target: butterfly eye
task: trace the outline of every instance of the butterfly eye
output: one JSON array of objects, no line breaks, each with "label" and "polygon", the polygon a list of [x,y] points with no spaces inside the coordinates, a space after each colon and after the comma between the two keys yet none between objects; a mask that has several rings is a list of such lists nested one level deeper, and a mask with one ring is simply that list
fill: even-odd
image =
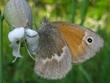
[{"label": "butterfly eye", "polygon": [[92,44],[93,42],[93,38],[91,37],[87,37],[86,42],[88,44]]}]

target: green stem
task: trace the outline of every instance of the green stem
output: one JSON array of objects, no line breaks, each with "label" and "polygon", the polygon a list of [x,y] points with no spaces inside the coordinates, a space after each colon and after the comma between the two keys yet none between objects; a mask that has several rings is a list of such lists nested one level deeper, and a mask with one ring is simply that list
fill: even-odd
[{"label": "green stem", "polygon": [[2,71],[3,67],[3,17],[1,13],[1,10],[0,12],[0,42],[1,40],[0,45],[0,83],[3,83],[3,69]]},{"label": "green stem", "polygon": [[27,46],[27,44],[24,40],[25,47],[29,55],[32,59],[32,60],[36,61],[35,58],[36,57],[33,57],[29,50]]}]

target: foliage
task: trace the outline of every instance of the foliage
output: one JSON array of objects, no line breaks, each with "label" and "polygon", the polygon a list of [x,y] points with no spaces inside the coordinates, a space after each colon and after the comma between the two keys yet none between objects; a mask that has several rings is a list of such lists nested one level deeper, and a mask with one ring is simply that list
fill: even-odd
[{"label": "foliage", "polygon": [[[3,29],[2,33],[3,41],[3,53],[0,57],[3,56],[2,60],[3,66],[2,70],[3,72],[3,83],[109,83],[110,81],[110,65],[109,67],[110,59],[110,35],[110,27],[109,29],[110,23],[110,4],[109,6],[110,1],[108,0],[28,0],[30,5],[31,5],[33,13],[33,25],[34,29],[37,25],[38,28],[40,25],[40,23],[43,17],[46,16],[48,17],[50,21],[58,20],[62,20],[72,22],[76,24],[80,24],[84,26],[89,27],[94,30],[101,35],[105,42],[105,44],[103,48],[100,53],[97,53],[97,56],[82,64],[78,65],[74,65],[72,71],[69,72],[69,73],[64,79],[51,81],[52,80],[46,80],[36,75],[33,70],[34,64],[34,62],[28,55],[25,48],[23,46],[21,50],[22,52],[23,58],[18,60],[16,63],[12,63],[11,61],[13,60],[12,53],[9,45],[10,43],[8,40],[7,36],[9,31],[10,31],[10,28],[4,20]],[[0,9],[4,10],[3,9],[5,5],[4,3],[8,1],[2,0],[0,0]],[[0,42],[2,41],[1,39]],[[1,45],[0,47],[1,49]]]}]

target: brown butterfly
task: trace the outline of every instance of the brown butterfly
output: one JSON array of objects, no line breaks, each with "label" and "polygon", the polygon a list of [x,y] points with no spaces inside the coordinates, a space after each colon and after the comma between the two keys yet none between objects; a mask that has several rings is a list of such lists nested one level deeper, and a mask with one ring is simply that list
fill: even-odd
[{"label": "brown butterfly", "polygon": [[89,29],[81,27],[82,26],[71,24],[72,23],[62,22],[49,22],[46,20],[44,20],[39,30],[38,29],[39,38],[39,42],[37,50],[36,60],[35,65],[35,72],[42,77],[46,78],[47,79],[60,79],[64,77],[71,69],[72,65],[72,63],[74,64],[81,63],[89,59],[94,56],[95,56],[96,52],[98,52],[103,45],[103,39],[97,34]]}]

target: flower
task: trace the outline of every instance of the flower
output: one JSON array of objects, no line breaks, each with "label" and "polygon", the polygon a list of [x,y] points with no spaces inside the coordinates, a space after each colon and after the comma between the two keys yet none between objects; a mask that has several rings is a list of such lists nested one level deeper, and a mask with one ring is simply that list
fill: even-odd
[{"label": "flower", "polygon": [[17,58],[18,58],[22,57],[20,53],[20,51],[21,43],[26,40],[26,42],[28,46],[29,52],[32,54],[36,54],[36,52],[38,44],[39,35],[38,35],[37,31],[33,30],[32,27],[32,14],[31,9],[26,1],[27,0],[9,0],[9,1],[6,5],[5,9],[4,10],[4,16],[7,21],[11,26],[12,27],[12,31],[9,32],[8,36],[10,43],[11,41],[11,46],[13,50],[13,52],[12,53],[15,58],[14,62]]}]

